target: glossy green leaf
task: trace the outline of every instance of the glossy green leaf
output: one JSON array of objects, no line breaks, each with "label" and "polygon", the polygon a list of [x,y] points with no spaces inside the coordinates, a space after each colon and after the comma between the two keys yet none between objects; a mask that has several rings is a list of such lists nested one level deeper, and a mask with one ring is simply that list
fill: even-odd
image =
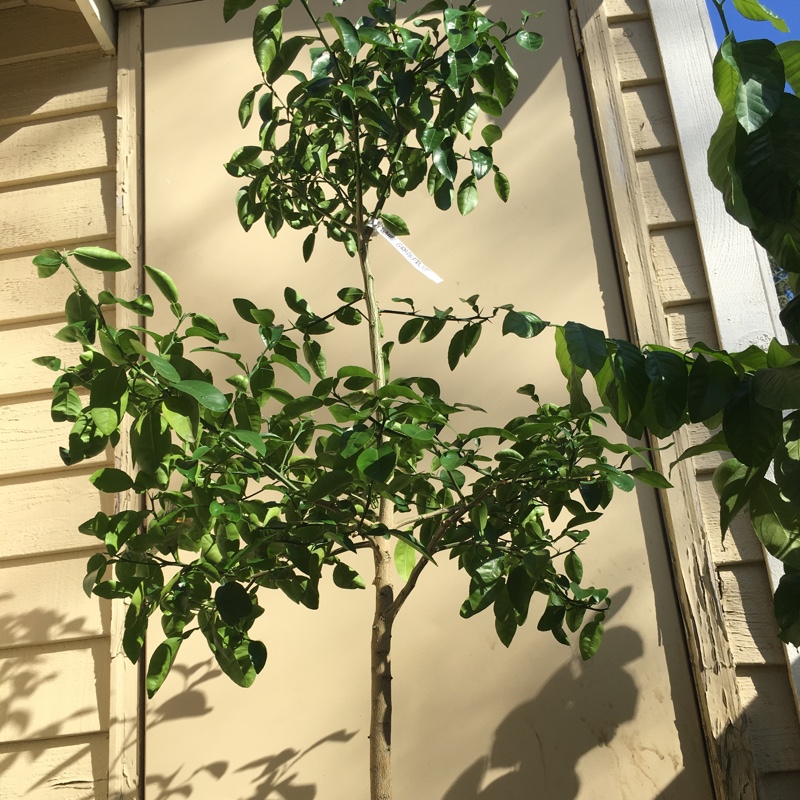
[{"label": "glossy green leaf", "polygon": [[236,626],[251,614],[252,608],[252,598],[243,585],[236,582],[228,582],[217,588],[214,598],[219,615],[226,624]]},{"label": "glossy green leaf", "polygon": [[784,33],[788,33],[789,29],[784,20],[767,8],[758,0],[733,0],[733,4],[740,14],[748,19],[756,21],[768,21],[778,30]]},{"label": "glossy green leaf", "polygon": [[149,662],[146,679],[146,686],[147,696],[151,699],[162,685],[173,665],[183,639],[179,636],[168,638],[157,646],[152,655]]},{"label": "glossy green leaf", "polygon": [[498,170],[499,171],[495,171],[494,180],[494,184],[495,190],[498,196],[504,203],[508,201],[510,194],[510,183],[506,175]]},{"label": "glossy green leaf", "polygon": [[574,364],[581,368],[590,371],[594,376],[601,370],[608,356],[605,337],[602,332],[579,323],[567,322],[563,327],[565,341],[571,358]]},{"label": "glossy green leaf", "polygon": [[782,436],[782,417],[780,411],[763,406],[758,402],[753,380],[745,380],[740,385],[731,401],[726,405],[723,416],[723,430],[727,444],[733,456],[746,465],[754,467],[760,466],[771,459]]},{"label": "glossy green leaf", "polygon": [[98,470],[91,475],[90,482],[98,489],[103,492],[110,493],[126,492],[134,487],[133,479],[123,471],[115,468],[106,467]]},{"label": "glossy green leaf", "polygon": [[175,389],[192,397],[202,406],[214,412],[224,412],[228,407],[228,402],[223,393],[213,385],[204,381],[194,380],[182,380],[174,384]]},{"label": "glossy green leaf", "polygon": [[145,265],[144,268],[148,276],[153,282],[165,298],[171,303],[179,303],[179,297],[177,288],[170,276],[158,269]]},{"label": "glossy green leaf", "polygon": [[342,562],[338,562],[334,568],[333,573],[333,578],[334,584],[340,588],[349,589],[365,589],[366,585],[364,580],[359,573],[348,565]]},{"label": "glossy green leaf", "polygon": [[51,249],[44,249],[37,256],[33,258],[33,263],[37,268],[37,273],[40,278],[48,278],[55,274],[61,266],[65,263],[65,259],[58,251]]},{"label": "glossy green leaf", "polygon": [[403,582],[407,581],[417,562],[417,554],[415,549],[403,539],[398,538],[395,543],[394,558],[395,565],[398,575]]},{"label": "glossy green leaf", "polygon": [[99,271],[108,272],[118,272],[127,270],[131,268],[130,263],[118,253],[101,247],[96,247],[81,247],[77,248],[70,253],[77,261],[86,266]]},{"label": "glossy green leaf", "polygon": [[785,501],[776,485],[766,480],[761,480],[750,498],[750,518],[757,536],[769,553],[793,569],[800,570],[800,513]]},{"label": "glossy green leaf", "polygon": [[278,48],[282,35],[282,12],[280,7],[276,5],[270,5],[260,9],[255,22],[253,32],[253,50],[258,66],[262,73],[268,73],[271,65],[277,54]]},{"label": "glossy green leaf", "polygon": [[532,338],[538,335],[547,328],[549,323],[544,321],[536,315],[530,312],[519,312],[512,309],[504,317],[502,329],[502,335],[513,334],[521,338]]},{"label": "glossy green leaf", "polygon": [[458,209],[462,216],[466,216],[474,210],[478,202],[478,193],[475,175],[471,175],[463,181],[458,189],[457,198]]},{"label": "glossy green leaf", "polygon": [[581,656],[584,661],[588,660],[595,655],[601,643],[604,631],[604,627],[602,622],[596,620],[586,624],[581,632],[579,639],[579,649]]},{"label": "glossy green leaf", "polygon": [[538,33],[521,30],[516,36],[516,42],[522,47],[529,51],[534,52],[540,49],[544,42],[543,37]]}]

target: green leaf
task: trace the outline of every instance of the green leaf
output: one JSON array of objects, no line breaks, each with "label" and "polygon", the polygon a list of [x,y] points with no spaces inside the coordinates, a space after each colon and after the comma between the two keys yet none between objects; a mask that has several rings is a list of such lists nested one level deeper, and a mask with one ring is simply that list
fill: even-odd
[{"label": "green leaf", "polygon": [[508,311],[503,321],[502,331],[502,335],[513,334],[521,338],[532,338],[537,336],[548,327],[548,323],[544,321],[536,315],[531,312],[520,312],[513,310]]},{"label": "green leaf", "polygon": [[120,423],[118,411],[114,408],[98,407],[92,407],[90,410],[90,416],[99,433],[105,435],[110,435],[116,431]]},{"label": "green leaf", "polygon": [[739,123],[748,134],[760,129],[773,115],[781,105],[785,82],[785,71],[778,51],[774,44],[765,39],[740,42],[731,41],[727,60],[735,67],[739,74],[739,80],[736,86],[734,98],[734,110]]},{"label": "green leaf", "polygon": [[743,464],[734,458],[725,461],[717,467],[713,476],[712,483],[720,499],[720,525],[723,538],[729,528],[732,521],[750,500],[755,490],[761,482],[766,471],[766,465],[756,469]]},{"label": "green leaf", "polygon": [[477,92],[475,95],[475,102],[482,111],[494,117],[501,117],[503,113],[503,107],[498,99],[492,95],[486,92]]},{"label": "green leaf", "polygon": [[103,492],[110,493],[124,492],[133,488],[134,484],[133,479],[123,471],[115,468],[108,467],[99,469],[91,475],[90,482],[98,489]]},{"label": "green leaf", "polygon": [[583,577],[583,565],[579,556],[573,550],[565,558],[564,564],[566,573],[570,580],[576,583],[580,584]]},{"label": "green leaf", "polygon": [[218,413],[227,410],[228,406],[228,402],[224,395],[218,388],[211,384],[204,381],[194,380],[182,380],[174,384],[174,388],[194,398],[199,404],[208,409]]},{"label": "green leaf", "polygon": [[321,346],[317,341],[308,338],[304,340],[303,347],[304,358],[309,365],[316,376],[321,379],[325,378],[327,374],[327,361]]},{"label": "green leaf", "polygon": [[384,445],[379,448],[366,448],[359,456],[357,460],[357,467],[369,480],[386,483],[394,470],[397,460],[397,455],[389,445]]},{"label": "green leaf", "polygon": [[503,132],[497,125],[489,124],[484,127],[481,132],[481,135],[488,147],[490,147],[502,138]]},{"label": "green leaf", "polygon": [[146,356],[148,360],[153,367],[156,373],[171,383],[175,383],[181,380],[178,372],[166,358],[149,352],[147,352]]},{"label": "green leaf", "polygon": [[784,20],[761,4],[758,0],[733,0],[733,5],[745,18],[756,21],[768,21],[778,30],[784,33],[788,33],[789,29]]},{"label": "green leaf", "polygon": [[416,564],[416,550],[404,540],[399,538],[396,541],[394,553],[394,561],[397,572],[400,579],[406,582],[410,576]]},{"label": "green leaf", "polygon": [[791,410],[800,408],[800,365],[792,365],[780,368],[759,369],[752,378],[753,397],[757,403],[768,408],[778,410]]},{"label": "green leaf", "polygon": [[290,69],[298,55],[307,44],[313,42],[313,38],[302,36],[294,36],[280,44],[277,54],[270,65],[267,75],[267,79],[270,84],[276,81]]},{"label": "green leaf", "polygon": [[400,344],[405,344],[414,340],[421,330],[425,322],[424,318],[414,317],[404,323],[401,327],[398,333],[398,340]]},{"label": "green leaf", "polygon": [[171,444],[171,439],[168,428],[163,422],[162,416],[158,409],[154,408],[139,418],[132,427],[130,433],[131,447],[134,461],[145,474],[154,475],[169,449]]},{"label": "green leaf", "polygon": [[596,620],[586,624],[581,632],[579,639],[579,649],[581,656],[584,661],[588,660],[595,655],[601,643],[604,631],[604,627],[602,622]]},{"label": "green leaf", "polygon": [[268,73],[271,65],[277,54],[278,47],[282,36],[282,9],[276,5],[269,5],[260,10],[255,22],[253,32],[253,50],[258,66],[262,73]]},{"label": "green leaf", "polygon": [[495,172],[494,179],[494,184],[495,190],[498,196],[504,203],[508,201],[510,194],[510,183],[506,175],[498,170]]},{"label": "green leaf", "polygon": [[520,46],[529,51],[534,52],[541,48],[544,42],[543,37],[538,33],[521,30],[516,34],[516,41]]},{"label": "green leaf", "polygon": [[249,8],[254,4],[255,0],[224,0],[223,7],[223,18],[226,23],[230,21],[239,11]]},{"label": "green leaf", "polygon": [[325,405],[321,399],[312,395],[296,398],[286,403],[283,409],[283,414],[290,419],[298,417],[302,415],[311,413]]},{"label": "green leaf", "polygon": [[147,274],[165,298],[171,303],[178,303],[179,299],[177,287],[169,275],[155,268],[145,265],[144,268]]},{"label": "green leaf", "polygon": [[266,455],[266,445],[261,435],[255,431],[240,429],[232,431],[232,435],[238,440],[244,444],[251,447],[257,452],[262,455]]},{"label": "green leaf", "polygon": [[365,27],[361,26],[358,30],[358,35],[361,42],[372,45],[394,49],[394,45],[391,39],[383,29]]},{"label": "green leaf", "polygon": [[593,375],[597,375],[605,363],[608,356],[606,346],[606,339],[602,332],[579,323],[567,322],[563,327],[566,344],[571,358],[574,364],[583,369],[589,370]]},{"label": "green leaf", "polygon": [[750,498],[750,518],[757,536],[769,553],[793,569],[800,569],[800,515],[781,495],[777,486],[766,480],[761,480]]},{"label": "green leaf", "polygon": [[306,263],[309,261],[313,252],[316,238],[316,234],[312,231],[304,240],[302,247],[303,258]]},{"label": "green leaf", "polygon": [[196,401],[187,395],[170,395],[164,398],[162,409],[162,414],[168,425],[182,440],[191,442],[195,440],[199,423],[199,415]]},{"label": "green leaf", "polygon": [[150,660],[148,667],[146,681],[146,689],[148,698],[152,699],[165,680],[171,669],[183,640],[182,636],[170,637],[156,647]]},{"label": "green leaf", "polygon": [[661,489],[667,489],[672,488],[672,484],[662,475],[658,472],[648,468],[642,467],[630,471],[630,475],[640,482],[653,487]]},{"label": "green leaf", "polygon": [[64,257],[57,251],[50,249],[44,249],[37,256],[33,258],[33,263],[37,268],[37,273],[40,278],[48,278],[55,274],[65,261]]},{"label": "green leaf", "polygon": [[385,222],[387,227],[394,235],[398,236],[409,235],[410,231],[408,225],[402,218],[397,215],[385,213],[381,213],[380,217]]},{"label": "green leaf", "polygon": [[460,186],[457,195],[457,203],[459,211],[463,217],[472,212],[477,205],[478,201],[478,193],[475,176],[471,175],[463,181]]},{"label": "green leaf", "polygon": [[341,41],[346,52],[353,58],[355,58],[362,44],[357,31],[349,19],[328,13],[325,16],[326,21],[333,27]]},{"label": "green leaf", "polygon": [[238,110],[238,115],[241,127],[245,128],[249,122],[252,116],[256,94],[264,85],[258,84],[245,94],[240,103]]},{"label": "green leaf", "polygon": [[736,393],[726,406],[723,415],[723,430],[727,444],[733,456],[746,465],[754,467],[760,466],[771,459],[782,436],[782,417],[780,411],[765,407],[757,401],[753,381],[746,378],[737,389]]},{"label": "green leaf", "polygon": [[701,422],[709,419],[723,409],[735,392],[739,382],[738,377],[731,367],[721,361],[715,360],[708,361],[701,353],[693,363],[689,374],[688,393],[688,408],[691,422]]},{"label": "green leaf", "polygon": [[366,585],[364,580],[359,573],[348,565],[342,562],[338,562],[334,568],[333,573],[333,578],[334,584],[340,588],[349,589],[365,589]]},{"label": "green leaf", "polygon": [[131,268],[130,263],[118,253],[101,247],[79,247],[69,253],[74,256],[81,264],[96,270],[106,272],[118,272],[127,270]]},{"label": "green leaf", "polygon": [[332,470],[332,471],[324,473],[318,478],[314,482],[308,490],[308,499],[312,502],[316,502],[326,497],[337,497],[341,495],[354,478],[350,473],[344,470]]},{"label": "green leaf", "polygon": [[235,626],[248,617],[252,610],[252,598],[245,588],[241,584],[234,582],[229,582],[218,587],[215,593],[215,600],[217,611],[224,622],[229,625]]},{"label": "green leaf", "polygon": [[519,82],[519,75],[508,62],[501,58],[495,61],[494,68],[494,93],[497,98],[504,107],[510,104],[516,94]]}]

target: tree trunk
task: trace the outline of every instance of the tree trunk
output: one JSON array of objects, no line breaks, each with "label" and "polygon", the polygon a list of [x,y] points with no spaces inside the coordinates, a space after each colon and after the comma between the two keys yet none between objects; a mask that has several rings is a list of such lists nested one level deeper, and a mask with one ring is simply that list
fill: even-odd
[{"label": "tree trunk", "polygon": [[[391,746],[392,727],[391,643],[393,616],[388,612],[393,600],[392,564],[389,540],[379,537],[373,537],[373,547],[375,574],[375,612],[371,634],[371,695],[370,744],[370,800],[392,800]],[[382,501],[381,518],[384,514],[383,504],[389,504]],[[385,510],[391,516],[391,508]]]},{"label": "tree trunk", "polygon": [[[371,679],[371,707],[369,736],[370,746],[370,800],[392,800],[391,741],[392,731],[391,658],[391,635],[394,616],[390,609],[394,598],[392,560],[389,540],[381,536],[370,537],[374,560],[375,611],[372,628],[370,649]],[[381,347],[380,315],[368,258],[368,240],[364,231],[359,229],[359,258],[363,279],[368,322],[372,371],[376,375],[375,386],[376,391],[387,383]],[[390,529],[393,523],[393,510],[391,501],[381,497],[379,509],[379,522]]]}]

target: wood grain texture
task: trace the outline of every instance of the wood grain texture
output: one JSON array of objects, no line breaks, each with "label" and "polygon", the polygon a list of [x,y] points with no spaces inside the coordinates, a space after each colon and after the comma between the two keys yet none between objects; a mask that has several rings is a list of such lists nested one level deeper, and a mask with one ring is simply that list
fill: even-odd
[{"label": "wood grain texture", "polygon": [[82,642],[54,644],[0,651],[0,743],[46,739],[61,736],[101,732],[108,729],[109,650],[107,638]]},{"label": "wood grain texture", "polygon": [[673,306],[668,309],[666,315],[670,338],[669,345],[682,351],[701,341],[711,347],[717,347],[717,336],[710,305],[704,302],[695,304]]},{"label": "wood grain texture", "polygon": [[85,549],[94,539],[78,532],[78,526],[101,510],[110,515],[115,512],[113,496],[101,493],[92,486],[88,479],[94,468],[90,466],[81,470],[75,470],[66,475],[36,479],[0,481],[0,505],[4,510],[4,532],[0,539],[0,567],[5,559]]},{"label": "wood grain texture", "polygon": [[678,143],[665,86],[660,83],[628,88],[622,91],[629,128],[635,151],[639,154],[660,150],[676,148]]},{"label": "wood grain texture", "polygon": [[604,0],[604,9],[610,21],[630,17],[645,17],[649,15],[649,9],[647,4],[647,0]]},{"label": "wood grain texture", "polygon": [[110,610],[108,603],[95,598],[87,598],[80,585],[86,573],[86,560],[99,548],[92,545],[93,539],[87,536],[84,540],[92,549],[79,554],[56,557],[49,555],[0,563],[0,641],[4,648],[39,645],[105,635],[109,634]]},{"label": "wood grain texture", "polygon": [[645,83],[651,83],[662,80],[663,73],[659,54],[652,25],[649,20],[640,20],[622,22],[610,25],[610,29],[620,84],[624,87]]},{"label": "wood grain texture", "polygon": [[0,127],[0,186],[87,173],[114,166],[116,112],[113,108],[99,111],[84,112],[76,115]]},{"label": "wood grain texture", "polygon": [[[144,132],[143,117],[144,65],[143,10],[137,9],[120,12],[118,39],[118,101],[116,206],[118,210],[116,221],[117,248],[131,263],[132,269],[117,275],[116,293],[123,297],[135,296],[143,292],[143,172]],[[144,793],[141,785],[145,778],[140,769],[143,742],[139,740],[140,713],[144,711],[141,696],[143,691],[138,670],[124,655],[122,644],[126,608],[117,603],[112,609],[110,646],[112,657],[109,701],[112,719],[109,731],[109,748],[114,755],[109,770],[109,792],[117,800],[137,800]],[[129,473],[133,472],[132,456],[129,445],[129,424],[127,420],[122,429],[122,437],[114,454],[116,466]],[[115,510],[141,509],[141,499],[130,492],[115,496]],[[119,308],[117,319],[119,327],[133,325],[140,321],[133,313]]]},{"label": "wood grain texture", "polygon": [[[26,253],[0,257],[0,325],[42,318],[50,318],[63,313],[65,301],[72,289],[73,281],[68,272],[62,269],[50,278],[40,280],[31,259],[39,252],[35,250]],[[103,288],[113,292],[114,275],[86,268],[73,262],[73,266],[87,290],[96,297]],[[91,246],[100,246],[110,249],[114,249],[114,238],[94,240],[83,244]]]},{"label": "wood grain texture", "polygon": [[65,365],[77,364],[81,351],[80,345],[65,343],[52,338],[66,323],[64,319],[59,321],[45,324],[35,323],[24,324],[19,327],[0,329],[0,352],[14,354],[0,373],[0,404],[8,397],[19,396],[32,393],[45,392],[50,389],[58,374],[48,369],[33,363],[32,358],[47,355],[59,357]]},{"label": "wood grain texture", "polygon": [[98,52],[90,52],[64,55],[0,66],[0,96],[3,100],[0,110],[0,123],[10,123],[38,117],[56,116],[83,110],[114,106],[116,93],[115,76],[115,59],[102,55]]},{"label": "wood grain texture", "polygon": [[725,612],[730,642],[738,666],[743,665],[766,664],[776,666],[786,665],[782,644],[777,637],[778,630],[771,602],[772,594],[765,566],[757,563],[726,566],[718,570],[723,608]]},{"label": "wood grain texture", "polygon": [[647,217],[648,225],[654,227],[689,223],[694,220],[680,156],[676,151],[643,156],[638,159],[638,169]]},{"label": "wood grain texture", "polygon": [[786,667],[742,667],[739,671],[738,684],[748,719],[754,759],[758,773],[795,771],[800,763],[800,734],[797,729],[797,713],[790,686]]},{"label": "wood grain texture", "polygon": [[27,742],[15,744],[0,745],[0,774],[4,778],[0,783],[0,800],[18,800],[25,797],[34,800],[107,800],[108,736],[104,733],[38,741],[33,746]]},{"label": "wood grain texture", "polygon": [[782,329],[777,319],[778,309],[769,266],[764,250],[756,246],[748,230],[733,220],[726,212],[722,198],[708,177],[706,158],[708,143],[718,123],[718,108],[708,64],[713,58],[716,48],[705,0],[650,0],[651,11],[664,66],[667,87],[671,100],[697,219],[697,227],[707,270],[715,316],[722,346],[730,351],[742,350],[751,343],[765,345],[776,330],[781,337]]},{"label": "wood grain texture", "polygon": [[717,566],[734,564],[738,562],[764,564],[764,557],[761,545],[745,513],[736,516],[723,540],[719,519],[719,499],[713,487],[710,475],[702,475],[697,478],[703,521],[707,536],[712,552],[714,561]]},{"label": "wood grain texture", "polygon": [[68,47],[82,46],[97,47],[93,34],[81,15],[61,10],[30,6],[23,6],[3,11],[2,25],[0,25],[0,65],[22,58],[41,57],[53,51],[60,51]]},{"label": "wood grain texture", "polygon": [[35,186],[0,190],[0,253],[24,251],[56,243],[73,242],[84,242],[90,239],[106,238],[113,234],[115,214],[115,179],[112,172],[96,176],[41,183]]},{"label": "wood grain texture", "polygon": [[[724,615],[716,586],[716,574],[706,540],[696,534],[703,529],[694,474],[689,465],[680,464],[672,474],[673,490],[661,493],[668,540],[675,569],[676,588],[687,635],[687,644],[709,756],[709,767],[718,800],[755,800],[755,778],[747,731],[736,680],[734,660],[725,631]],[[610,211],[620,262],[621,283],[625,298],[629,323],[639,342],[669,343],[669,336],[652,255],[637,167],[617,76],[625,71],[613,64],[615,51],[605,15],[591,0],[575,0],[584,46],[583,58]],[[656,465],[664,471],[671,456],[655,453]],[[674,436],[679,452],[686,448],[686,436],[681,431]]]},{"label": "wood grain texture", "polygon": [[660,288],[665,306],[670,306],[680,303],[709,299],[709,295],[704,266],[694,225],[687,225],[653,232],[651,236],[651,250]]},{"label": "wood grain texture", "polygon": [[[66,445],[70,427],[69,423],[53,423],[50,418],[50,398],[23,402],[8,402],[0,408],[0,452],[4,454],[0,462],[0,477],[8,477],[14,474],[66,469],[59,456],[58,447]],[[84,463],[88,465],[99,465],[108,461],[108,454],[102,453]]]}]

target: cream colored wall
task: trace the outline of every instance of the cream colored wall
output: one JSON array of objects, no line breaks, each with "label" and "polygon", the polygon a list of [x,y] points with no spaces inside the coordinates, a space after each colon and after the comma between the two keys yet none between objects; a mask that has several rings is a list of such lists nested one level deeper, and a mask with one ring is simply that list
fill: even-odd
[{"label": "cream colored wall", "polygon": [[[652,491],[617,498],[604,522],[594,533],[585,558],[592,581],[609,586],[617,601],[604,648],[588,665],[529,625],[507,651],[497,642],[489,615],[465,621],[457,616],[467,581],[446,564],[427,574],[397,624],[395,639],[395,752],[398,798],[458,800],[539,796],[550,798],[711,798],[703,746],[657,503]],[[439,288],[427,283],[379,240],[372,253],[382,298],[409,294],[440,307],[479,291],[487,304],[511,301],[553,320],[576,319],[624,336],[625,326],[583,92],[564,3],[550,0],[539,26],[548,42],[541,54],[517,56],[525,90],[515,104],[496,158],[513,183],[507,208],[485,191],[477,210],[467,221],[437,212],[427,197],[417,195],[393,207],[411,223],[410,247],[446,280]],[[191,639],[183,649],[175,673],[147,709],[147,800],[190,791],[195,798],[319,797],[330,800],[366,797],[367,652],[371,598],[325,587],[321,610],[313,614],[277,596],[264,597],[267,610],[257,629],[270,650],[270,661],[253,689],[244,692],[220,677],[202,643]],[[243,343],[229,299],[236,293],[279,307],[283,286],[292,284],[321,309],[328,290],[357,282],[355,266],[336,247],[320,246],[307,267],[299,255],[300,236],[284,231],[275,243],[259,228],[245,236],[235,220],[233,198],[237,185],[220,167],[230,152],[254,136],[239,131],[235,113],[239,96],[259,79],[249,54],[250,14],[223,28],[216,4],[193,4],[146,12],[146,200],[148,261],[177,277],[185,307],[211,313],[244,351],[254,353],[257,342]],[[424,371],[441,378],[447,397],[484,405],[493,417],[508,418],[526,407],[514,387],[533,380],[547,399],[564,401],[563,381],[554,365],[551,341],[501,342],[495,332],[453,376],[444,365],[444,344],[402,348],[393,361],[395,373]],[[352,338],[329,353],[329,362],[365,358],[363,344]],[[493,12],[516,17],[513,3],[496,3]]]},{"label": "cream colored wall", "polygon": [[[67,469],[58,458],[58,446],[65,441],[69,427],[50,422],[48,393],[55,375],[30,363],[34,356],[66,353],[66,346],[49,338],[62,324],[63,304],[71,284],[61,275],[39,282],[30,258],[43,246],[68,248],[80,242],[114,247],[115,197],[116,59],[103,57],[76,6],[64,2],[59,9],[0,3],[0,361],[0,504],[4,515],[0,546],[0,799],[5,800],[103,800],[107,795],[110,762],[109,751],[111,659],[109,606],[86,598],[81,589],[86,559],[95,548],[76,527],[102,508],[111,514],[114,498],[101,496],[86,480],[97,464]],[[85,276],[93,289],[103,288],[101,274]]]}]

